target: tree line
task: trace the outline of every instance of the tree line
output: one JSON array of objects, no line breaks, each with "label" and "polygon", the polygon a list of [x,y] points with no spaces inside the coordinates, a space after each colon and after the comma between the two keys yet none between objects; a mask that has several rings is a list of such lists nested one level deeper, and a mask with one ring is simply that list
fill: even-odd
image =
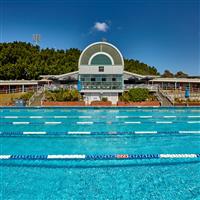
[{"label": "tree line", "polygon": [[187,78],[188,76],[189,75],[181,71],[179,71],[175,74],[174,74],[168,70],[165,70],[163,74],[162,75],[163,78]]},{"label": "tree line", "polygon": [[[39,75],[48,75],[46,74],[53,75],[62,74],[78,70],[78,60],[81,53],[80,49],[72,48],[65,50],[58,50],[46,48],[41,50],[39,46],[32,45],[31,43],[19,42],[12,42],[10,43],[0,43],[0,80],[21,79],[28,79],[26,80],[35,79],[39,79]],[[130,72],[137,73],[143,75],[159,75],[159,73],[154,66],[150,66],[144,63],[137,60],[131,59],[124,59],[125,66],[125,70]],[[169,73],[165,73],[164,76],[169,75]]]}]

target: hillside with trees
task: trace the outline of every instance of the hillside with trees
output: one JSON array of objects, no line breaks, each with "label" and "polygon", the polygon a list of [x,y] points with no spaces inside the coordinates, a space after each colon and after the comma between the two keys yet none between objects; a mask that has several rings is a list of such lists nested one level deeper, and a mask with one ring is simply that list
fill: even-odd
[{"label": "hillside with trees", "polygon": [[163,78],[187,78],[188,76],[189,75],[181,71],[179,71],[175,74],[174,74],[168,70],[165,70],[163,74],[162,75]]},{"label": "hillside with trees", "polygon": [[[40,75],[44,75],[61,74],[71,72],[78,70],[78,60],[81,53],[79,49],[72,48],[65,50],[46,49],[42,49],[41,50],[39,46],[35,46],[29,43],[21,42],[14,42],[10,43],[0,43],[0,80],[21,79],[38,79]],[[137,60],[129,59],[125,59],[125,70],[127,71],[144,75],[155,75],[159,74],[156,68],[143,63]]]}]

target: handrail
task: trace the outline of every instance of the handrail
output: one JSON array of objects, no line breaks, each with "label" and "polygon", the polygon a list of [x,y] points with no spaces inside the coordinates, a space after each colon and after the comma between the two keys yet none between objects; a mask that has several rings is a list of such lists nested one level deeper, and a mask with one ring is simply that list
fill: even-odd
[{"label": "handrail", "polygon": [[[43,104],[44,99],[45,101],[45,92],[44,93],[41,99],[40,105],[42,106]],[[44,92],[45,90],[45,89],[44,87]]]},{"label": "handrail", "polygon": [[174,105],[174,101],[167,93],[162,90],[159,90],[160,93],[165,97]]},{"label": "handrail", "polygon": [[124,84],[124,89],[140,88],[145,88],[150,90],[151,91],[157,91],[158,89],[158,85],[154,85],[142,84]]},{"label": "handrail", "polygon": [[36,91],[31,97],[28,102],[29,107],[33,102],[35,99],[35,97],[39,96],[41,94],[43,94],[41,93],[45,90],[44,89],[43,87],[40,87],[39,90]]}]

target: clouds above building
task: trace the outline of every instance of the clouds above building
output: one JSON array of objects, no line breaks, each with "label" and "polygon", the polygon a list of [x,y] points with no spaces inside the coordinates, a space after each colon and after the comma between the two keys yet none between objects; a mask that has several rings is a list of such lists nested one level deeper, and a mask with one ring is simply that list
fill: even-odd
[{"label": "clouds above building", "polygon": [[109,28],[109,27],[108,23],[104,22],[95,22],[94,27],[93,25],[93,30],[95,30],[101,32],[107,32]]}]

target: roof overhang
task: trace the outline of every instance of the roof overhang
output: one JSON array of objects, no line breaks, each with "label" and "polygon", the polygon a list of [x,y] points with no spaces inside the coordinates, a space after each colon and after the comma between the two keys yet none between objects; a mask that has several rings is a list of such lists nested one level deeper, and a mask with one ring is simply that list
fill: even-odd
[{"label": "roof overhang", "polygon": [[166,82],[170,83],[168,82],[175,83],[200,83],[200,78],[157,78],[149,81],[152,81],[150,82],[158,83],[162,82]]},{"label": "roof overhang", "polygon": [[[39,76],[42,78],[49,79],[63,80],[78,80],[79,71],[76,71],[72,72],[59,75],[43,75]],[[123,71],[124,80],[136,79],[141,80],[150,80],[156,78],[160,77],[159,76],[149,75],[142,75],[126,71]],[[86,74],[90,74],[89,72]]]},{"label": "roof overhang", "polygon": [[143,80],[141,79],[151,80],[151,79],[159,77],[160,76],[150,75],[142,75],[126,71],[123,72],[124,78],[124,80],[135,79],[136,79]]},{"label": "roof overhang", "polygon": [[5,81],[0,81],[0,86],[9,85],[38,85],[38,81],[36,80],[7,80]]}]

